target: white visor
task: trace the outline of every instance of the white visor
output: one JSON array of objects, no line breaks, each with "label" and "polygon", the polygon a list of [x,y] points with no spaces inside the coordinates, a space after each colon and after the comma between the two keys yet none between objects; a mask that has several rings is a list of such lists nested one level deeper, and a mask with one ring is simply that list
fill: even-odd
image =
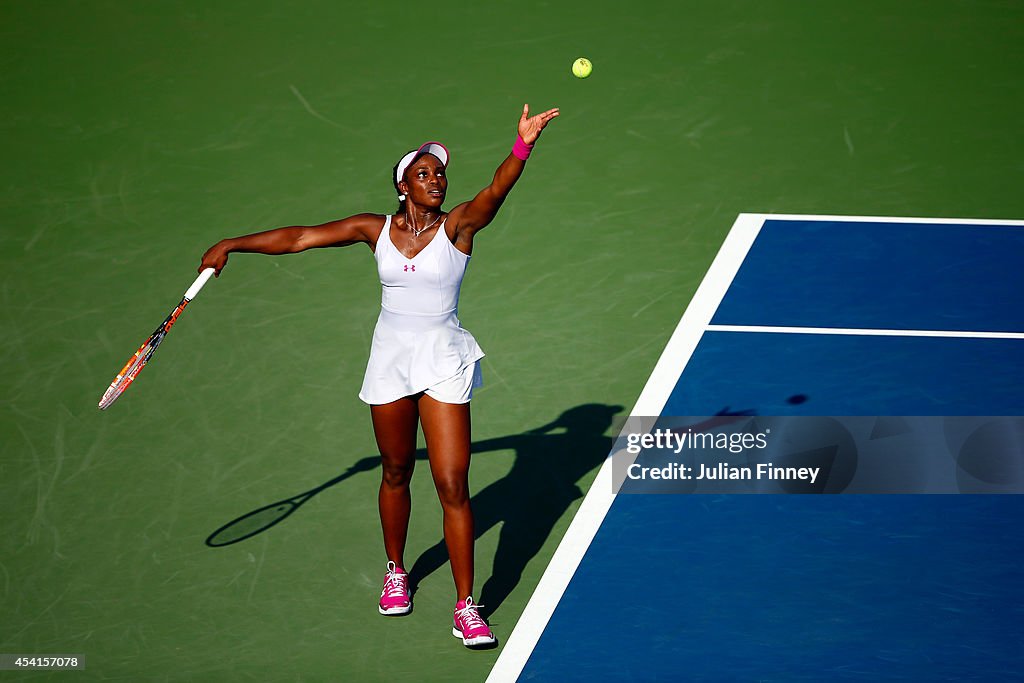
[{"label": "white visor", "polygon": [[402,181],[405,171],[414,160],[425,154],[432,154],[440,160],[443,166],[447,167],[449,158],[448,150],[439,142],[426,142],[416,150],[405,155],[401,160],[397,166],[395,180],[396,184]]}]

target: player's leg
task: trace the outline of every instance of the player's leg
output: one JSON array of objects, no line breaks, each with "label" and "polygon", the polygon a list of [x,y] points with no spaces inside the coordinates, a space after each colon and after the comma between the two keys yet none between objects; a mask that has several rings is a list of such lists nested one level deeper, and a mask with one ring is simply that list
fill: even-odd
[{"label": "player's leg", "polygon": [[419,411],[426,441],[431,472],[443,511],[443,532],[449,554],[458,600],[463,600],[472,593],[474,577],[474,560],[473,556],[474,536],[473,519],[469,501],[468,477],[471,437],[469,403],[455,404],[441,402],[425,394],[419,400]]},{"label": "player's leg", "polygon": [[415,463],[416,439],[418,415],[417,403],[413,397],[406,397],[390,403],[370,406],[374,431],[382,462],[382,479],[379,491],[378,501],[386,554],[389,560],[395,563],[398,568],[404,568],[404,552],[407,538],[411,505],[409,486]]},{"label": "player's leg", "polygon": [[468,474],[471,444],[469,403],[443,403],[425,394],[419,401],[421,419],[426,439],[431,471],[443,510],[444,535],[450,558],[457,596],[453,617],[453,635],[460,638],[468,648],[493,648],[497,642],[485,619],[479,614],[478,607],[471,598],[474,578],[474,523],[469,500]]}]

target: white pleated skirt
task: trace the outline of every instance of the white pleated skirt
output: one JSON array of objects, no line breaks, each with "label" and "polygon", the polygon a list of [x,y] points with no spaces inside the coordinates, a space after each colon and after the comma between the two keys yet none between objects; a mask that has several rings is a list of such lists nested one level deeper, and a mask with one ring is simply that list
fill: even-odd
[{"label": "white pleated skirt", "polygon": [[437,316],[404,314],[382,309],[374,331],[370,354],[359,398],[367,404],[376,405],[388,403],[423,391],[437,400],[448,403],[464,403],[470,400],[473,390],[483,384],[479,361],[485,355],[471,334],[462,328],[455,311]]}]

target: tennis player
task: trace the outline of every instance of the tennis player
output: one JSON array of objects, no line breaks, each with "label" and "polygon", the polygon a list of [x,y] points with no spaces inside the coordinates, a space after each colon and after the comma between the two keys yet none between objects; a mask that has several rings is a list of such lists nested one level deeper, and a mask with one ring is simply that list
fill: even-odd
[{"label": "tennis player", "polygon": [[457,317],[459,290],[478,232],[490,224],[523,171],[534,144],[547,124],[560,114],[557,107],[530,117],[528,105],[524,105],[512,151],[497,169],[491,183],[470,200],[446,212],[442,208],[447,190],[448,149],[431,141],[404,155],[394,169],[393,180],[400,204],[393,215],[365,213],[320,225],[284,227],[218,242],[203,255],[200,270],[213,266],[219,276],[232,251],[277,255],[365,242],[374,253],[382,286],[382,305],[359,398],[370,405],[373,428],[383,463],[378,502],[388,566],[378,608],[381,614],[394,616],[411,613],[412,603],[404,557],[410,513],[410,481],[414,467],[418,424],[422,425],[432,477],[443,509],[443,529],[456,589],[452,632],[468,647],[492,647],[497,641],[472,598],[474,579],[474,533],[468,482],[471,437],[469,401],[482,382],[479,361],[485,354]]}]

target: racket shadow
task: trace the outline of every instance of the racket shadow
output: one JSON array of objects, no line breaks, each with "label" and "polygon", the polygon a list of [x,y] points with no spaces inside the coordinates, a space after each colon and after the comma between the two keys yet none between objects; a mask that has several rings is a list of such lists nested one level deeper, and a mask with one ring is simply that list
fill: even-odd
[{"label": "racket shadow", "polygon": [[222,547],[240,542],[266,531],[285,520],[315,495],[359,473],[374,470],[379,466],[380,460],[379,456],[371,456],[360,460],[338,476],[308,491],[288,499],[267,505],[247,513],[223,525],[207,537],[205,544],[210,547]]},{"label": "racket shadow", "polygon": [[[576,406],[565,411],[552,422],[521,434],[474,442],[471,449],[474,455],[491,451],[514,450],[515,460],[508,474],[471,496],[475,537],[479,538],[493,528],[500,525],[499,539],[493,562],[493,570],[480,592],[480,603],[487,615],[493,613],[517,586],[527,565],[540,552],[555,526],[575,500],[584,497],[578,481],[602,463],[611,450],[614,438],[605,434],[612,425],[614,417],[623,407],[596,403]],[[420,582],[447,563],[449,558],[444,541],[440,539],[417,558],[409,572],[411,589],[414,593]]]}]

